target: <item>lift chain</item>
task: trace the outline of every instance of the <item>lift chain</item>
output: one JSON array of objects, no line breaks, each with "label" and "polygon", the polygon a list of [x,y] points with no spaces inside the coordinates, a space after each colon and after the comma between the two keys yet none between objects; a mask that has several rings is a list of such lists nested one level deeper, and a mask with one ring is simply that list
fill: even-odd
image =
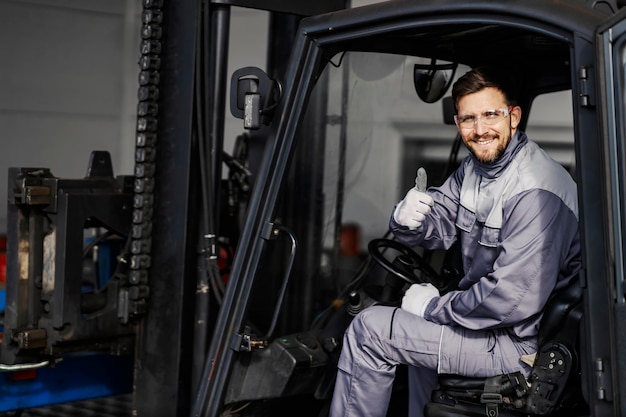
[{"label": "lift chain", "polygon": [[158,106],[163,24],[162,0],[143,0],[141,37],[139,67],[139,80],[135,152],[133,212],[132,227],[130,235],[129,282],[130,286],[121,294],[120,306],[124,306],[120,319],[124,321],[141,316],[146,311],[147,299],[149,295],[148,270],[151,265],[152,222],[154,205],[154,185],[158,114]]}]

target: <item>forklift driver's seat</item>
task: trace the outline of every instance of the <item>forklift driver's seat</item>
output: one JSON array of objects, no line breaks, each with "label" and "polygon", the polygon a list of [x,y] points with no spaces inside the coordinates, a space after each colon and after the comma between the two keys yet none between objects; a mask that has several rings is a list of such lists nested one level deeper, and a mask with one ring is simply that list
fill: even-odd
[{"label": "forklift driver's seat", "polygon": [[587,408],[581,393],[581,370],[578,358],[580,325],[582,314],[581,291],[580,283],[575,279],[571,283],[554,294],[546,306],[540,326],[539,347],[530,376],[527,380],[521,372],[487,378],[468,377],[448,374],[439,376],[439,386],[433,393],[430,403],[425,406],[425,417],[457,417],[462,416],[477,417],[566,416],[575,416],[578,411]]}]

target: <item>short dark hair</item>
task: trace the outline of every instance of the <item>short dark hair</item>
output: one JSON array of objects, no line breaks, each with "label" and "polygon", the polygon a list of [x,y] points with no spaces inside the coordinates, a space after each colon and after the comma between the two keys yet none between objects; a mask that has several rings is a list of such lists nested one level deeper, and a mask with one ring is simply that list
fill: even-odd
[{"label": "short dark hair", "polygon": [[452,89],[452,99],[456,108],[459,99],[466,95],[478,92],[486,88],[492,87],[500,90],[503,94],[508,105],[517,105],[517,101],[515,91],[515,85],[513,81],[509,76],[507,72],[493,68],[487,67],[477,67],[467,72],[456,81]]}]

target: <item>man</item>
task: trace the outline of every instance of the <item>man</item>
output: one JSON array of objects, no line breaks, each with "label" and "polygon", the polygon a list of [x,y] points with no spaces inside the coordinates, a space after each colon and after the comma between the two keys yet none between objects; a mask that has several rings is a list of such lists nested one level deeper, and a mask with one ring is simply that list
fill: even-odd
[{"label": "man", "polygon": [[479,67],[463,75],[453,86],[452,96],[457,110],[455,120],[463,141],[471,153],[441,187],[432,187],[425,193],[412,188],[395,207],[389,225],[398,240],[410,246],[419,245],[427,249],[448,249],[456,240],[461,242],[464,274],[457,289],[442,295],[431,284],[414,284],[406,291],[401,308],[376,306],[363,310],[352,322],[345,335],[331,410],[331,417],[368,416],[385,416],[397,364],[410,364],[410,416],[421,416],[436,382],[437,372],[484,377],[521,371],[528,376],[531,368],[520,357],[536,352],[538,327],[545,304],[552,292],[568,284],[578,274],[580,263],[576,186],[569,174],[548,156],[518,128],[521,112],[504,77],[494,70]]}]

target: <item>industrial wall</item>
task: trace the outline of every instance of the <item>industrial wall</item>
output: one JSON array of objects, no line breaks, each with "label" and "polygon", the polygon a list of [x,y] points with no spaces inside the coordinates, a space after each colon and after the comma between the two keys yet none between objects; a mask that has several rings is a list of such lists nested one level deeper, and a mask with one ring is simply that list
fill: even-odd
[{"label": "industrial wall", "polygon": [[[140,54],[141,0],[0,0],[0,197],[0,235],[6,232],[7,167],[49,167],[55,176],[66,178],[83,178],[86,172],[89,156],[92,150],[106,150],[111,152],[115,174],[131,174],[133,170],[138,78],[138,61]],[[264,67],[266,53],[267,13],[234,7],[231,25],[233,36],[230,70],[249,65]],[[240,121],[230,118],[227,122],[227,137],[235,137],[241,130]],[[227,139],[226,150],[231,146]]]}]

